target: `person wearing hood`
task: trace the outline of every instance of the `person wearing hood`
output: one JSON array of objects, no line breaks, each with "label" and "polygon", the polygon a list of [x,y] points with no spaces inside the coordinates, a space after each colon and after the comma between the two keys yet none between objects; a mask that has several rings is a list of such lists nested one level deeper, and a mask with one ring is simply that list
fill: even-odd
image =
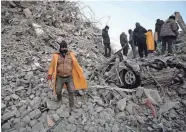
[{"label": "person wearing hood", "polygon": [[164,23],[164,21],[159,19],[156,20],[155,28],[155,32],[154,36],[155,42],[155,51],[156,49],[159,54],[160,52],[160,51],[162,43],[162,38],[160,37],[160,33],[162,26]]},{"label": "person wearing hood", "polygon": [[154,39],[153,34],[151,29],[150,28],[147,32],[146,34],[145,32],[146,36],[146,40],[147,48],[149,52],[153,52],[155,49]]},{"label": "person wearing hood", "polygon": [[[102,31],[103,42],[105,49],[105,57],[110,57],[111,56],[111,52],[110,39],[108,32],[109,28],[109,26],[106,26]],[[107,53],[107,48],[109,51],[109,53]]]},{"label": "person wearing hood", "polygon": [[145,33],[148,31],[138,23],[136,23],[136,28],[134,30],[133,34],[134,44],[138,46],[138,49],[139,55],[142,59],[143,57],[143,55],[144,53],[146,58],[148,55],[147,46],[146,41],[146,37]]},{"label": "person wearing hood", "polygon": [[164,21],[159,19],[157,19],[155,26],[155,32],[157,33],[157,37],[156,35],[157,39],[156,37],[157,41],[160,41],[161,43],[162,40],[160,36],[160,32],[163,24],[164,24]]},{"label": "person wearing hood", "polygon": [[161,29],[160,36],[161,38],[162,36],[162,54],[164,54],[166,50],[166,43],[168,43],[168,54],[172,54],[172,46],[173,42],[176,38],[178,36],[178,32],[179,28],[175,20],[175,16],[170,16],[168,20],[164,23]]},{"label": "person wearing hood", "polygon": [[123,49],[123,55],[127,56],[128,52],[128,47],[129,49],[128,43],[127,36],[123,31],[120,36],[120,43]]},{"label": "person wearing hood", "polygon": [[136,58],[136,45],[135,47],[133,37],[133,33],[132,29],[130,29],[128,30],[129,36],[129,44],[131,45],[133,54],[133,58]]},{"label": "person wearing hood", "polygon": [[70,113],[73,109],[74,103],[74,90],[85,89],[87,89],[87,83],[85,78],[83,74],[83,71],[76,58],[73,52],[68,50],[67,45],[68,44],[64,41],[63,40],[60,44],[60,47],[59,52],[57,52],[53,53],[52,59],[49,66],[48,75],[48,79],[50,88],[52,88],[54,95],[57,95],[57,98],[59,102],[61,101],[62,97],[61,93],[63,87],[66,87],[69,95],[69,101]]}]

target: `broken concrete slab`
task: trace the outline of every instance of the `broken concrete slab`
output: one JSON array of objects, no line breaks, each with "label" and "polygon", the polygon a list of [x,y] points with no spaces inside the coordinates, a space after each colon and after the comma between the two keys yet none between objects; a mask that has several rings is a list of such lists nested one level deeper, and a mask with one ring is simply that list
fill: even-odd
[{"label": "broken concrete slab", "polygon": [[28,8],[30,5],[29,1],[20,1],[19,4],[22,8]]},{"label": "broken concrete slab", "polygon": [[115,124],[112,128],[112,132],[119,132],[119,128],[118,125]]},{"label": "broken concrete slab", "polygon": [[182,100],[182,102],[186,107],[186,100]]},{"label": "broken concrete slab", "polygon": [[75,120],[74,116],[71,116],[68,118],[68,122],[72,124],[74,124]]},{"label": "broken concrete slab", "polygon": [[32,23],[32,25],[34,29],[37,36],[42,36],[40,35],[44,34],[44,32],[41,27],[41,26],[35,23]]},{"label": "broken concrete slab", "polygon": [[97,113],[101,112],[103,109],[102,107],[98,107],[96,110]]},{"label": "broken concrete slab", "polygon": [[44,129],[44,128],[43,124],[39,122],[40,123],[35,124],[32,128],[32,131],[40,131]]},{"label": "broken concrete slab", "polygon": [[149,98],[152,103],[152,104],[157,105],[162,103],[162,100],[157,90],[148,89],[144,89],[145,95]]},{"label": "broken concrete slab", "polygon": [[35,108],[37,109],[40,105],[41,101],[41,98],[39,97],[34,97],[34,99],[30,101],[30,105]]},{"label": "broken concrete slab", "polygon": [[32,94],[31,96],[30,94],[30,99],[32,99],[36,96]]},{"label": "broken concrete slab", "polygon": [[41,115],[41,111],[38,109],[35,110],[29,113],[29,117],[32,119],[36,119],[40,117]]},{"label": "broken concrete slab", "polygon": [[142,87],[138,87],[136,93],[136,97],[141,98],[144,92],[144,88]]},{"label": "broken concrete slab", "polygon": [[126,98],[123,99],[117,102],[117,104],[116,109],[117,107],[120,111],[124,111],[124,110],[126,106]]},{"label": "broken concrete slab", "polygon": [[38,124],[38,121],[36,120],[31,120],[29,124],[32,128],[37,122]]},{"label": "broken concrete slab", "polygon": [[23,123],[28,124],[30,121],[30,117],[29,116],[25,116],[22,120]]},{"label": "broken concrete slab", "polygon": [[130,102],[129,101],[126,107],[126,111],[128,111],[132,116],[133,112],[133,107],[136,105],[134,103]]},{"label": "broken concrete slab", "polygon": [[[1,104],[1,110],[6,108],[6,105],[2,103]],[[1,100],[1,102],[2,102],[2,101]]]},{"label": "broken concrete slab", "polygon": [[53,110],[57,109],[61,106],[61,102],[51,101],[53,100],[47,99],[47,108],[52,109],[50,110],[54,109]]},{"label": "broken concrete slab", "polygon": [[13,95],[12,93],[11,98],[17,100],[20,98],[18,95],[14,94]]},{"label": "broken concrete slab", "polygon": [[137,98],[135,93],[133,91],[132,96],[133,100],[136,104],[138,102],[138,98]]},{"label": "broken concrete slab", "polygon": [[125,112],[121,112],[116,115],[116,119],[126,120],[126,116]]},{"label": "broken concrete slab", "polygon": [[25,8],[24,10],[23,8],[24,15],[25,13],[26,18],[32,18],[32,13],[29,8]]},{"label": "broken concrete slab", "polygon": [[67,109],[58,109],[56,113],[61,117],[65,117],[65,118],[69,117],[69,110]]},{"label": "broken concrete slab", "polygon": [[9,123],[7,122],[8,123],[4,123],[2,126],[2,131],[6,131],[11,128]]},{"label": "broken concrete slab", "polygon": [[10,119],[15,116],[15,112],[13,111],[14,112],[9,112],[2,115],[1,119],[4,121],[6,121]]},{"label": "broken concrete slab", "polygon": [[17,5],[13,2],[15,1],[9,1],[10,5],[15,8]]},{"label": "broken concrete slab", "polygon": [[57,115],[59,114],[53,114],[52,116],[54,120],[55,121],[57,121],[61,118]]},{"label": "broken concrete slab", "polygon": [[144,124],[145,122],[142,116],[136,115],[135,116],[136,118],[139,123]]},{"label": "broken concrete slab", "polygon": [[175,102],[169,101],[164,104],[160,106],[159,115],[160,115],[165,112],[175,107],[179,102]]}]

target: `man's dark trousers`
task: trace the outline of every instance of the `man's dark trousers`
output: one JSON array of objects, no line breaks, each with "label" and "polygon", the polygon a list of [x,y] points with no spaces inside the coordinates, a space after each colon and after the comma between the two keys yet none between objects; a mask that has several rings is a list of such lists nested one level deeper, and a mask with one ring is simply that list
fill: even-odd
[{"label": "man's dark trousers", "polygon": [[149,56],[148,55],[148,51],[147,48],[146,39],[144,38],[142,38],[137,41],[139,55],[142,59],[143,57],[143,51],[145,53],[145,57]]},{"label": "man's dark trousers", "polygon": [[[110,43],[104,43],[105,51],[105,57],[110,57],[111,55],[111,48]],[[109,53],[107,53],[107,49],[109,49]]]}]

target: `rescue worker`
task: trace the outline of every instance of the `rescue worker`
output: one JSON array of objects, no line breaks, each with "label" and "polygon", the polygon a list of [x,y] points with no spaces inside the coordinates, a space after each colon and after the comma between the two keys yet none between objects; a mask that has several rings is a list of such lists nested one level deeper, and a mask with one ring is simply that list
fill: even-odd
[{"label": "rescue worker", "polygon": [[164,21],[159,19],[156,20],[155,29],[155,33],[154,37],[155,41],[155,51],[156,49],[159,54],[160,52],[160,51],[162,43],[162,38],[160,37],[160,33],[162,26],[164,23]]},{"label": "rescue worker", "polygon": [[162,40],[160,36],[160,32],[163,24],[164,24],[164,21],[159,19],[157,19],[155,26],[155,31],[157,34],[157,41],[160,41],[161,43]]},{"label": "rescue worker", "polygon": [[128,47],[129,49],[127,36],[123,31],[120,36],[120,43],[123,49],[123,55],[127,56],[128,52]]},{"label": "rescue worker", "polygon": [[48,74],[48,78],[50,87],[53,88],[53,91],[56,96],[57,94],[57,98],[59,102],[61,101],[62,97],[61,93],[63,87],[66,87],[69,95],[69,101],[70,113],[73,109],[74,103],[74,90],[85,89],[87,88],[87,83],[85,78],[83,74],[83,71],[78,62],[73,52],[68,50],[67,45],[68,44],[64,41],[63,40],[60,44],[60,47],[59,52],[54,53],[49,67]]},{"label": "rescue worker", "polygon": [[153,34],[151,29],[150,28],[146,34],[145,32],[146,36],[146,42],[148,51],[151,53],[155,50],[155,46],[154,41]]},{"label": "rescue worker", "polygon": [[[105,49],[105,57],[110,57],[111,56],[111,52],[110,39],[108,32],[109,28],[109,26],[106,26],[102,31],[103,42]],[[107,53],[107,48],[109,51],[109,53]]]},{"label": "rescue worker", "polygon": [[136,46],[134,44],[133,36],[133,32],[130,28],[128,31],[129,35],[129,43],[131,46],[133,54],[133,58],[136,58]]},{"label": "rescue worker", "polygon": [[134,44],[138,46],[138,49],[139,55],[142,59],[143,57],[143,55],[144,53],[146,58],[148,55],[147,47],[146,40],[146,35],[145,34],[147,31],[145,28],[140,25],[140,23],[136,23],[136,28],[135,28],[133,33],[134,39]]},{"label": "rescue worker", "polygon": [[175,16],[170,16],[168,20],[164,23],[161,29],[160,36],[161,38],[162,36],[162,54],[164,54],[166,50],[166,43],[168,43],[168,55],[172,54],[172,45],[174,40],[175,40],[179,33],[178,32],[179,27],[178,26],[176,22],[175,21]]}]

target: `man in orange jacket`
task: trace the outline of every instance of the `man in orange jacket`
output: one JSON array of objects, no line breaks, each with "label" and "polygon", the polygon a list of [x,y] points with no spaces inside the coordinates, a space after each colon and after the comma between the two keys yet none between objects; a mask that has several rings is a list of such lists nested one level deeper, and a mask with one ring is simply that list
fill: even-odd
[{"label": "man in orange jacket", "polygon": [[70,110],[71,112],[74,105],[74,90],[85,89],[87,88],[87,85],[86,80],[83,74],[83,71],[78,62],[73,52],[72,51],[68,51],[67,44],[64,40],[60,43],[60,47],[59,52],[54,53],[49,67],[48,74],[48,78],[50,87],[52,87],[54,92],[57,96],[58,101],[61,101],[62,97],[61,94],[63,86],[65,85],[67,88],[69,96],[69,104]]}]

